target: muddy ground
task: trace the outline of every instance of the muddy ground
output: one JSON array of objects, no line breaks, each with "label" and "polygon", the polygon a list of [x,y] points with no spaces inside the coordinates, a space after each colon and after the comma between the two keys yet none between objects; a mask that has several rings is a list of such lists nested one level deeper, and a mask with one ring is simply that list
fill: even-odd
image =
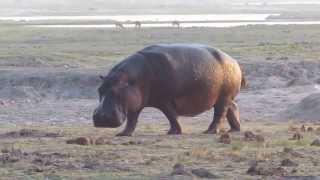
[{"label": "muddy ground", "polygon": [[[4,179],[42,179],[46,177],[50,179],[124,179],[175,179],[180,178],[185,179],[198,177],[191,172],[202,167],[222,179],[256,179],[262,176],[283,175],[295,176],[306,175],[320,176],[319,147],[310,145],[319,135],[319,100],[320,87],[320,39],[319,26],[254,26],[231,28],[198,28],[178,29],[168,28],[133,30],[129,29],[119,31],[111,29],[39,29],[14,25],[0,27],[0,133],[0,144],[1,152],[0,173]],[[167,136],[168,123],[164,115],[155,109],[149,108],[144,110],[139,120],[137,131],[132,138],[113,137],[119,129],[96,129],[92,127],[91,118],[92,112],[97,103],[97,87],[99,83],[98,74],[105,74],[114,64],[135,51],[147,45],[158,43],[191,42],[204,43],[220,48],[239,60],[249,82],[249,87],[243,90],[237,98],[244,127],[242,133],[231,134],[231,144],[219,143],[219,135],[204,135],[200,133],[206,129],[212,118],[212,112],[208,111],[196,117],[190,118],[182,117],[180,120],[185,134],[181,136]],[[66,140],[79,137],[103,138],[103,145],[90,145],[86,146],[67,144]],[[244,141],[244,133],[245,129],[264,136],[265,142]],[[182,164],[186,173],[181,175],[174,175],[173,165]],[[287,158],[299,165],[286,167],[280,163]],[[297,130],[305,137],[299,140],[289,140]],[[256,163],[265,169],[256,168],[256,173],[247,173],[248,169]],[[304,133],[300,128],[303,124],[315,130]],[[288,153],[285,148],[291,148]],[[311,98],[303,99],[311,95]]]}]

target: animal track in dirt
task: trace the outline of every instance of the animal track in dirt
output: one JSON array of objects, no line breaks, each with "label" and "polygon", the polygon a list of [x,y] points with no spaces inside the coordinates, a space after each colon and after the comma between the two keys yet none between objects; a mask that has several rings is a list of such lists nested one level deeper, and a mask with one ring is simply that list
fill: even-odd
[{"label": "animal track in dirt", "polygon": [[4,166],[4,164],[19,162],[23,155],[23,154],[21,150],[19,149],[15,149],[13,148],[9,150],[7,149],[3,149],[1,150],[2,154],[1,156],[0,154],[0,160]]},{"label": "animal track in dirt", "polygon": [[1,134],[0,133],[0,138],[37,138],[44,137],[51,138],[62,137],[63,135],[62,133],[58,132],[46,132],[38,130],[32,129],[22,129],[18,131],[12,131],[7,133]]},{"label": "animal track in dirt", "polygon": [[125,171],[127,172],[132,170],[128,167],[124,166],[120,164],[112,163],[107,163],[100,161],[101,156],[85,158],[81,159],[83,160],[70,162],[70,157],[76,158],[69,154],[65,154],[58,152],[45,153],[40,151],[28,152],[24,152],[20,149],[10,148],[12,149],[1,149],[2,154],[0,156],[0,166],[12,166],[13,163],[18,163],[24,164],[27,168],[25,173],[31,174],[35,173],[48,172],[62,170],[81,170],[86,169],[99,170],[113,172]]},{"label": "animal track in dirt", "polygon": [[0,157],[0,162],[1,160],[3,165],[10,163],[15,163],[21,161],[29,162],[30,163],[39,166],[62,166],[62,164],[65,160],[66,158],[70,157],[69,155],[55,152],[53,153],[43,153],[35,151],[36,152],[27,153],[29,152],[24,152],[20,149],[10,148],[12,149],[3,149],[1,150],[2,154]]},{"label": "animal track in dirt", "polygon": [[40,166],[53,166],[60,167],[65,166],[65,159],[69,157],[71,157],[70,156],[66,154],[56,153],[46,153],[34,152],[32,153],[28,153],[27,152],[26,157],[30,159],[31,163]]}]

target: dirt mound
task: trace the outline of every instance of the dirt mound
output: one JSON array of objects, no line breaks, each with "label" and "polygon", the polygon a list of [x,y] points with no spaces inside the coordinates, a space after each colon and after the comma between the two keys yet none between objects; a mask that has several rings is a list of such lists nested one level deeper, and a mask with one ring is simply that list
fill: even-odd
[{"label": "dirt mound", "polygon": [[257,135],[250,131],[245,131],[244,134],[244,141],[256,141],[260,143],[266,142],[265,141],[265,140],[264,136],[263,136],[259,134],[257,134]]},{"label": "dirt mound", "polygon": [[285,159],[281,161],[281,166],[288,166],[286,167],[298,166],[298,163],[295,162],[290,159]]},{"label": "dirt mound", "polygon": [[44,72],[38,71],[30,71],[26,70],[22,71],[14,70],[4,70],[0,72],[0,99],[17,99],[21,98],[26,99],[26,98],[33,99],[39,99],[48,97],[51,98],[95,98],[97,95],[96,90],[99,83],[98,73],[93,72],[65,70],[53,71],[48,70]]},{"label": "dirt mound", "polygon": [[281,88],[295,86],[302,86],[311,84],[315,84],[320,82],[320,63],[318,62],[305,61],[287,62],[274,62],[276,61],[266,62],[260,61],[255,63],[249,62],[241,62],[242,69],[243,69],[248,80],[250,89],[262,89],[277,88]]},{"label": "dirt mound", "polygon": [[281,116],[292,119],[296,119],[310,121],[320,121],[320,93],[314,93],[316,94],[312,94],[301,100],[299,103],[289,107],[286,111],[281,114]]},{"label": "dirt mound", "polygon": [[219,141],[220,143],[229,144],[231,143],[231,137],[229,133],[223,133],[220,137]]},{"label": "dirt mound", "polygon": [[[9,68],[0,70],[0,98],[3,99],[28,98],[33,99],[39,99],[48,97],[59,98],[96,98],[97,96],[96,90],[99,84],[99,74],[103,74],[111,68],[110,64],[102,70],[92,69],[65,68],[61,67],[54,68],[46,66],[40,63],[47,62],[38,58],[31,58],[30,66],[25,67],[15,66],[15,68]],[[320,83],[320,62],[270,62],[258,61],[256,62],[242,62],[241,65],[248,80],[248,89],[259,89],[282,88]],[[41,69],[37,68],[39,64],[41,65]],[[3,63],[0,58],[0,65]],[[16,60],[9,63],[14,63]]]},{"label": "dirt mound", "polygon": [[192,174],[193,174],[198,177],[200,178],[204,178],[213,179],[219,178],[219,176],[213,174],[208,170],[203,168],[199,168],[197,169],[193,169],[191,170]]},{"label": "dirt mound", "polygon": [[[212,174],[208,169],[202,168],[190,169],[184,168],[186,167],[182,164],[178,163],[173,166],[173,170],[171,174],[171,176],[183,176],[180,178],[185,179],[188,177],[192,177],[195,176],[199,178],[215,179],[220,177],[219,176]],[[192,179],[194,179],[193,177]]]},{"label": "dirt mound", "polygon": [[284,168],[277,166],[275,166],[271,164],[266,164],[267,163],[263,164],[255,164],[250,167],[247,172],[247,174],[254,176],[254,175],[271,176],[283,176],[287,174],[286,170]]}]

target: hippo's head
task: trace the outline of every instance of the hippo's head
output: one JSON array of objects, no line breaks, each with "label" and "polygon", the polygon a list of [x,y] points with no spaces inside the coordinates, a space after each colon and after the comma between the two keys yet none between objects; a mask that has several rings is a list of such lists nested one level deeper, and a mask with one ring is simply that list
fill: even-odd
[{"label": "hippo's head", "polygon": [[99,105],[95,110],[93,116],[94,127],[106,127],[115,128],[121,126],[126,119],[128,112],[133,112],[138,111],[141,106],[142,102],[142,98],[141,93],[138,87],[135,83],[135,80],[130,79],[127,74],[123,73],[114,75],[110,74],[106,77],[101,77],[103,82],[102,83],[98,90],[99,94]]}]

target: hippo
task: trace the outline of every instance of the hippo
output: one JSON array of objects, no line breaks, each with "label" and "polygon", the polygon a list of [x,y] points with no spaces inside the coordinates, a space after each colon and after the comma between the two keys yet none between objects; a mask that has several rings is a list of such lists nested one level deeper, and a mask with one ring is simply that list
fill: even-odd
[{"label": "hippo", "polygon": [[93,123],[95,127],[99,127],[114,128],[119,127],[127,120],[125,129],[116,136],[131,136],[135,129],[137,124],[138,117],[143,108],[148,107],[156,108],[163,112],[170,124],[169,134],[173,135],[183,133],[178,120],[178,116],[195,116],[214,107],[214,115],[213,120],[206,131],[203,133],[212,134],[217,134],[223,125],[223,122],[226,118],[230,126],[230,131],[240,131],[239,109],[234,99],[240,91],[241,87],[245,86],[246,82],[239,65],[236,60],[220,50],[203,44],[156,44],[144,48],[131,55],[113,67],[106,76],[101,76],[102,84],[98,89],[99,97],[99,106],[94,110],[93,117]]}]

